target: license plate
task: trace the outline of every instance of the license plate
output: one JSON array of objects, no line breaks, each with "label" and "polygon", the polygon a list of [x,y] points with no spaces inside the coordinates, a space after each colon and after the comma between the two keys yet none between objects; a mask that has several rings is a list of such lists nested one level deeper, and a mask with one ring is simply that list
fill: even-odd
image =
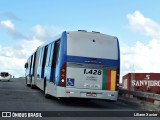
[{"label": "license plate", "polygon": [[87,96],[97,97],[97,94],[95,93],[86,93],[86,97]]}]

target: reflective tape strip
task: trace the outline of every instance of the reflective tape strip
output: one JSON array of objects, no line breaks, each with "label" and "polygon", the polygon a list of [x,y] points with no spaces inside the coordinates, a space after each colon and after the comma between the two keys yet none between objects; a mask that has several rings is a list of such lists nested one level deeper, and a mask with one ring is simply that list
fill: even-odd
[{"label": "reflective tape strip", "polygon": [[111,70],[108,70],[107,73],[107,90],[110,90],[111,88]]},{"label": "reflective tape strip", "polygon": [[116,88],[116,71],[111,71],[111,90],[115,90]]},{"label": "reflective tape strip", "polygon": [[103,70],[103,77],[102,86],[102,90],[106,90],[107,86],[107,74],[106,76],[107,72],[106,70]]}]

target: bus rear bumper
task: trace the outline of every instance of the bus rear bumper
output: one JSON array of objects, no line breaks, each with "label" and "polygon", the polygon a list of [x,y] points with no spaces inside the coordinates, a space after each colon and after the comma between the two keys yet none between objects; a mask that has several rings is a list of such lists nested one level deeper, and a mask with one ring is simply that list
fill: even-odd
[{"label": "bus rear bumper", "polygon": [[102,99],[106,100],[117,101],[118,95],[118,91],[101,90],[93,90],[85,89],[69,88],[64,88],[66,89],[62,88],[63,89],[59,88],[62,90],[62,89],[64,90],[63,94],[60,94],[62,95],[58,97],[70,97],[81,98],[85,98],[98,99]]}]

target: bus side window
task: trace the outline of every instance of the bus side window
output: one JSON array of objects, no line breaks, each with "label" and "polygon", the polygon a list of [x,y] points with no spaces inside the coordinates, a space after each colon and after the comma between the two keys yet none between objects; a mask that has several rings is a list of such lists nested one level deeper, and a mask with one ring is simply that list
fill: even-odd
[{"label": "bus side window", "polygon": [[52,44],[49,44],[48,47],[47,58],[46,62],[46,66],[50,66],[50,59],[52,47]]},{"label": "bus side window", "polygon": [[35,64],[37,52],[34,53],[34,58],[33,67],[35,70]]},{"label": "bus side window", "polygon": [[33,68],[34,64],[34,59],[35,55],[33,54],[32,58],[32,62],[30,63],[32,63],[31,68]]},{"label": "bus side window", "polygon": [[31,73],[32,61],[33,54],[30,59],[30,67],[29,68]]},{"label": "bus side window", "polygon": [[44,51],[43,60],[42,67],[45,67],[46,63],[47,52],[48,50],[48,46],[45,46]]},{"label": "bus side window", "polygon": [[36,51],[32,56],[32,60],[31,64],[32,62],[31,69],[31,74],[34,75],[35,65],[36,53]]},{"label": "bus side window", "polygon": [[41,48],[40,52],[39,65],[40,66],[42,66],[43,58],[44,51],[44,47],[42,48]]},{"label": "bus side window", "polygon": [[53,56],[52,65],[54,67],[56,67],[56,65],[58,62],[58,56],[60,43],[60,40],[59,40],[55,42],[54,48],[54,52]]},{"label": "bus side window", "polygon": [[51,68],[52,64],[52,60],[54,51],[53,52],[54,48],[54,43],[55,42],[51,43],[51,52],[49,60],[49,65]]}]

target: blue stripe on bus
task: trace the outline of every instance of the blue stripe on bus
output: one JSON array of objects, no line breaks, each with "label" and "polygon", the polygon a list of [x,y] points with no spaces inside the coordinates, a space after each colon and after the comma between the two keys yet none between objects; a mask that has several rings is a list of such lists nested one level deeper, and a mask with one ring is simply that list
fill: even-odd
[{"label": "blue stripe on bus", "polygon": [[55,71],[55,75],[52,75],[55,77],[53,78],[56,85],[58,85],[60,81],[60,71],[62,66],[66,63],[66,58],[67,60],[66,56],[67,52],[67,33],[65,30],[62,34],[61,39],[60,37],[60,41],[59,56],[59,61],[57,65],[56,66]]},{"label": "blue stripe on bus", "polygon": [[[108,59],[94,58],[83,57],[75,56],[67,56],[67,62],[72,62],[83,63],[92,64],[96,64],[110,66],[119,66],[119,60],[112,60]],[[94,62],[88,62],[90,61],[96,61]]]},{"label": "blue stripe on bus", "polygon": [[118,58],[119,62],[118,60],[118,66],[120,70],[120,50],[119,41],[117,37],[117,41],[118,51]]}]

